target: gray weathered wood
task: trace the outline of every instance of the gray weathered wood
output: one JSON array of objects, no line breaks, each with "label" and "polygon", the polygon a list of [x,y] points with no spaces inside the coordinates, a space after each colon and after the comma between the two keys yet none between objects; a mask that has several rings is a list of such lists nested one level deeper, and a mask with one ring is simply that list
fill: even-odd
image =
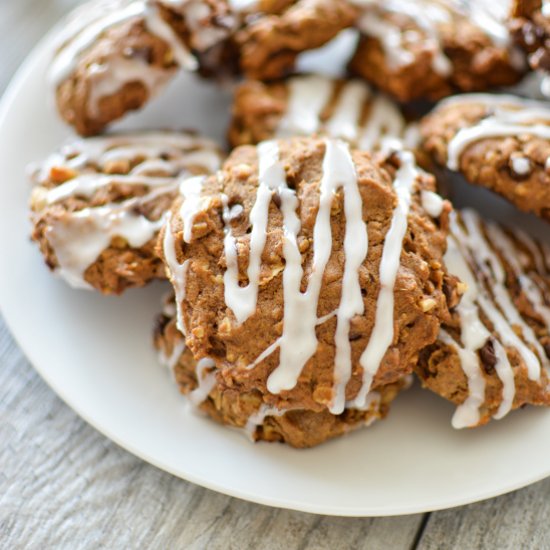
[{"label": "gray weathered wood", "polygon": [[[80,419],[58,399],[32,369],[19,350],[0,318],[0,548],[123,548],[294,549],[407,549],[417,547],[424,549],[457,548],[550,548],[550,480],[504,497],[450,511],[396,518],[359,519],[316,516],[251,504],[206,490],[166,474],[130,455],[102,436]],[[20,62],[45,31],[78,0],[0,0],[0,94]]]},{"label": "gray weathered wood", "polygon": [[418,545],[418,550],[441,550],[455,548],[474,550],[482,550],[490,548],[530,549],[545,550],[550,549],[550,530],[548,518],[550,517],[550,478],[544,481],[508,495],[475,504],[456,510],[448,510],[431,514]]}]

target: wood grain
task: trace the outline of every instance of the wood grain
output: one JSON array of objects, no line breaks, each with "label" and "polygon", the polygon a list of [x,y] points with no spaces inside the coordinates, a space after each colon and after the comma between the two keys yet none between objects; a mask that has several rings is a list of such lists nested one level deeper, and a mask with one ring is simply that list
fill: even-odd
[{"label": "wood grain", "polygon": [[[481,549],[550,548],[550,480],[500,498],[450,511],[394,518],[334,518],[274,509],[245,502],[212,492],[171,476],[143,462],[124,451],[92,429],[59,400],[28,364],[0,318],[0,548],[66,548],[72,550],[83,548],[115,548],[264,549],[298,550],[345,549]],[[4,89],[18,65],[46,30],[75,4],[77,0],[0,0],[0,93]]]}]

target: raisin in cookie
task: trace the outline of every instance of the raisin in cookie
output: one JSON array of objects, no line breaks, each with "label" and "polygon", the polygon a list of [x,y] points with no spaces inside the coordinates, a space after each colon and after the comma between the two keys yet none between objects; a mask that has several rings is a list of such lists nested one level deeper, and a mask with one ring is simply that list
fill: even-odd
[{"label": "raisin in cookie", "polygon": [[140,134],[112,135],[108,137],[81,139],[66,145],[33,170],[32,178],[35,185],[31,198],[31,216],[33,224],[33,238],[38,244],[48,266],[76,288],[94,288],[106,294],[118,294],[130,287],[142,286],[152,279],[165,276],[161,260],[154,254],[154,243],[167,211],[178,192],[180,178],[194,174],[209,174],[217,169],[222,157],[213,143],[192,134],[172,132],[145,132]]},{"label": "raisin in cookie", "polygon": [[232,145],[253,144],[276,137],[305,136],[316,134],[324,134],[331,137],[344,139],[361,150],[373,150],[380,147],[386,138],[404,139],[408,145],[415,146],[413,126],[408,126],[398,107],[385,96],[374,92],[366,82],[359,80],[338,80],[316,75],[300,75],[269,84],[258,81],[246,81],[237,88],[232,110],[232,121],[229,132],[229,140]]},{"label": "raisin in cookie", "polygon": [[424,386],[459,406],[452,420],[455,428],[472,427],[484,424],[492,418],[500,419],[512,410],[527,404],[550,406],[549,356],[550,350],[550,249],[518,230],[510,231],[492,222],[484,222],[474,210],[466,210],[453,218],[445,260],[448,270],[460,278],[465,286],[465,292],[460,303],[454,308],[451,321],[443,325],[437,342],[425,349],[415,370]]},{"label": "raisin in cookie", "polygon": [[468,91],[483,90],[496,86],[510,85],[518,81],[524,70],[524,59],[520,52],[515,50],[506,27],[507,11],[504,3],[469,0],[465,2],[455,2],[451,0],[389,0],[382,2],[367,0],[351,0],[363,9],[357,23],[362,38],[350,65],[353,73],[365,78],[402,101],[427,98],[437,99],[450,94],[454,90]]},{"label": "raisin in cookie", "polygon": [[398,381],[411,372],[421,349],[436,339],[441,320],[449,314],[444,289],[455,288],[454,279],[448,278],[442,264],[450,205],[434,194],[434,179],[416,168],[412,152],[400,151],[377,157],[351,149],[345,142],[333,139],[295,138],[236,148],[216,176],[193,179],[182,191],[159,238],[159,250],[176,293],[178,323],[196,360],[208,360],[215,370],[218,382],[239,392],[259,391],[265,405],[283,410],[298,408],[341,415],[346,406],[361,408],[368,402],[369,391]]},{"label": "raisin in cookie", "polygon": [[156,0],[104,0],[89,3],[75,11],[61,30],[49,73],[50,80],[55,90],[57,106],[62,118],[84,136],[100,133],[107,125],[132,110],[138,109],[159,92],[176,73],[179,68],[194,70],[199,67],[198,56],[205,55],[228,37],[235,24],[225,1],[215,0],[166,1]]},{"label": "raisin in cookie", "polygon": [[262,440],[284,442],[296,448],[312,447],[332,438],[369,425],[377,420],[382,419],[388,414],[390,405],[399,392],[410,385],[409,377],[389,385],[383,386],[370,393],[369,401],[362,409],[346,408],[341,414],[333,415],[327,410],[316,412],[300,409],[283,411],[263,404],[261,392],[254,390],[242,392],[218,382],[213,364],[207,360],[196,361],[189,349],[185,345],[185,339],[176,326],[176,313],[175,298],[172,294],[163,301],[163,310],[156,320],[154,334],[154,342],[159,354],[160,361],[169,369],[176,381],[181,392],[187,396],[190,403],[218,422],[241,429],[254,441]]},{"label": "raisin in cookie", "polygon": [[463,174],[468,182],[485,187],[501,195],[523,211],[532,212],[545,219],[550,221],[550,109],[545,102],[538,102],[508,95],[467,94],[443,100],[432,113],[425,118],[421,125],[422,148],[436,163]]}]

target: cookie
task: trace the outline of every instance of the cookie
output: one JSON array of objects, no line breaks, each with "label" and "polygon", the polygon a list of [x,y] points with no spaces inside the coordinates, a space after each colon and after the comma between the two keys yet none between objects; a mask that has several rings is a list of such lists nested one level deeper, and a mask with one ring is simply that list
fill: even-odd
[{"label": "cookie", "polygon": [[215,370],[209,361],[196,362],[189,348],[185,348],[185,339],[176,326],[176,308],[173,293],[163,300],[163,311],[157,318],[154,331],[154,341],[161,363],[167,367],[177,383],[181,393],[187,395],[190,403],[219,423],[241,429],[254,441],[283,442],[298,448],[312,447],[332,438],[371,424],[387,415],[391,402],[401,390],[411,385],[409,378],[381,387],[375,392],[371,392],[368,404],[363,410],[347,408],[339,415],[333,415],[327,410],[316,412],[300,409],[282,411],[264,404],[261,393],[254,390],[242,392],[218,382]]},{"label": "cookie", "polygon": [[32,237],[38,244],[48,266],[75,288],[94,288],[105,294],[118,294],[130,287],[143,286],[152,279],[164,277],[163,264],[153,251],[156,237],[174,198],[178,193],[180,178],[195,174],[209,174],[216,170],[221,162],[221,155],[213,143],[189,133],[167,132],[144,132],[78,140],[68,144],[31,171],[34,187],[31,198]]},{"label": "cookie", "polygon": [[513,19],[508,23],[516,44],[528,54],[529,65],[533,70],[538,71],[544,75],[541,85],[541,91],[546,97],[550,97],[550,3],[540,0],[514,0],[513,5]]},{"label": "cookie", "polygon": [[264,2],[253,3],[253,17],[249,16],[244,27],[236,34],[236,40],[240,47],[240,62],[243,73],[250,79],[268,80],[282,77],[292,72],[299,54],[322,46],[334,38],[342,30],[353,25],[359,10],[346,0],[296,0],[292,2],[268,2],[268,13],[262,12]]},{"label": "cookie", "polygon": [[341,414],[347,406],[361,409],[368,401],[369,392],[398,381],[410,373],[421,349],[436,339],[441,321],[449,313],[445,295],[456,286],[454,279],[448,279],[442,264],[450,205],[434,193],[435,180],[415,167],[413,153],[401,151],[377,157],[350,149],[344,141],[316,138],[295,138],[236,148],[215,177],[194,178],[192,185],[182,185],[183,197],[176,202],[159,238],[159,250],[176,293],[178,324],[195,358],[213,363],[219,383],[241,392],[259,391],[266,406],[284,410],[289,408]]},{"label": "cookie", "polygon": [[538,102],[508,95],[467,94],[442,101],[433,112],[424,119],[421,125],[422,148],[437,164],[462,173],[468,182],[485,187],[502,196],[523,211],[532,212],[545,219],[550,221],[550,110],[545,102]]},{"label": "cookie", "polygon": [[487,423],[492,418],[501,419],[512,410],[527,404],[550,406],[550,249],[517,229],[507,230],[493,222],[484,222],[474,210],[466,210],[453,217],[445,261],[448,270],[461,279],[466,288],[461,301],[453,310],[451,321],[443,325],[437,342],[423,351],[415,371],[425,387],[458,405],[452,421],[454,428],[472,427]]},{"label": "cookie", "polygon": [[138,109],[163,89],[180,68],[195,70],[199,67],[198,55],[206,55],[227,38],[235,25],[225,1],[217,0],[166,1],[154,0],[104,0],[87,4],[75,11],[60,31],[55,55],[49,71],[49,78],[55,91],[57,107],[63,119],[84,136],[98,134],[110,123],[120,118],[130,111]]},{"label": "cookie", "polygon": [[525,63],[522,55],[514,49],[506,26],[507,12],[506,3],[477,1],[455,2],[451,0],[389,0],[382,2],[366,0],[351,0],[364,8],[357,24],[361,37],[357,50],[350,63],[352,73],[361,76],[402,101],[428,98],[434,100],[451,94],[453,90],[466,91],[486,90],[491,87],[509,85],[518,81],[523,73]]},{"label": "cookie", "polygon": [[246,81],[237,88],[232,109],[232,120],[229,132],[229,140],[232,145],[255,144],[271,138],[324,134],[331,137],[344,139],[359,149],[372,150],[380,147],[386,138],[405,139],[406,143],[414,146],[415,131],[413,126],[407,126],[405,119],[396,105],[383,95],[375,93],[368,84],[360,80],[339,80],[316,75],[302,75],[269,84],[258,81]]}]

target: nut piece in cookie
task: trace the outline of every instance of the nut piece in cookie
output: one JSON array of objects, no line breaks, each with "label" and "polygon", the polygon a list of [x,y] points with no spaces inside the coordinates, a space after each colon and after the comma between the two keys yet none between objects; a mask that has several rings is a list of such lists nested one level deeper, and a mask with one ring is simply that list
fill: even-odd
[{"label": "nut piece in cookie", "polygon": [[446,268],[464,282],[465,291],[461,301],[453,310],[451,321],[443,325],[437,342],[425,349],[415,370],[425,387],[458,405],[452,423],[455,428],[474,427],[486,423],[492,418],[501,419],[512,410],[527,404],[550,406],[550,383],[549,379],[550,351],[550,249],[520,231],[509,231],[493,222],[484,222],[474,210],[464,210],[461,214],[453,217],[445,260]]},{"label": "nut piece in cookie", "polygon": [[206,53],[229,35],[232,19],[216,16],[227,11],[225,2],[202,0],[164,2],[149,0],[102,0],[88,3],[73,12],[59,33],[56,52],[49,69],[49,78],[54,88],[58,110],[65,121],[74,127],[79,134],[87,136],[100,133],[111,122],[122,117],[129,111],[138,109],[159,92],[175,74],[179,67],[193,71],[199,66],[195,52]]},{"label": "nut piece in cookie", "polygon": [[218,382],[214,366],[209,361],[197,362],[190,351],[185,345],[185,339],[176,326],[176,314],[175,299],[173,292],[163,300],[163,312],[157,317],[154,330],[154,341],[161,363],[167,367],[174,376],[181,392],[186,395],[193,406],[197,407],[218,422],[241,429],[254,441],[262,440],[283,442],[298,448],[312,447],[332,438],[362,427],[371,425],[374,421],[384,418],[388,413],[390,404],[400,391],[410,384],[409,377],[379,388],[375,392],[371,392],[368,404],[362,409],[346,408],[341,414],[333,415],[327,410],[316,412],[304,409],[282,410],[264,405],[260,391],[252,390],[243,392],[228,387],[222,382]]},{"label": "nut piece in cookie", "polygon": [[[159,238],[159,249],[176,294],[178,324],[195,358],[210,361],[219,384],[239,392],[258,392],[264,405],[282,410],[297,409],[342,414],[346,407],[362,409],[369,401],[371,391],[398,381],[411,372],[421,349],[436,340],[441,320],[450,315],[443,287],[453,290],[456,284],[443,267],[450,205],[434,194],[434,178],[416,168],[412,153],[404,151],[373,157],[369,153],[356,151],[342,140],[296,137],[236,148],[215,177],[196,178],[181,187],[183,197],[176,201]],[[422,204],[429,205],[429,215]]]},{"label": "nut piece in cookie", "polygon": [[482,94],[466,94],[444,100],[421,123],[422,148],[436,163],[463,174],[468,182],[485,187],[504,197],[521,210],[534,213],[550,221],[550,109],[546,103],[523,99],[515,96]]},{"label": "nut piece in cookie", "polygon": [[458,3],[451,0],[388,0],[381,2],[366,0],[350,0],[363,8],[357,24],[362,36],[358,48],[350,64],[351,72],[365,78],[401,101],[427,98],[436,99],[449,95],[453,90],[468,91],[484,90],[496,86],[511,85],[519,80],[525,69],[523,55],[514,49],[506,27],[507,11],[506,2],[473,0]]},{"label": "nut piece in cookie", "polygon": [[94,288],[105,294],[118,294],[130,287],[143,286],[152,279],[165,276],[161,260],[154,254],[154,244],[159,230],[178,190],[180,178],[196,174],[209,174],[216,170],[221,162],[221,155],[213,143],[189,133],[169,132],[145,132],[137,134],[121,134],[98,138],[80,139],[67,145],[33,169],[32,180],[35,185],[31,198],[32,237],[38,244],[48,266],[73,286],[79,288]]},{"label": "nut piece in cookie", "polygon": [[236,40],[240,47],[241,57],[241,68],[245,75],[250,78],[265,80],[280,78],[292,72],[297,57],[300,53],[323,46],[335,37],[342,30],[352,26],[359,11],[346,0],[296,0],[292,2],[272,2],[267,2],[272,9],[267,13],[261,13],[263,1],[250,11],[254,15],[247,18],[244,27],[236,34]]},{"label": "nut piece in cookie", "polygon": [[229,140],[232,145],[254,144],[276,137],[305,136],[320,134],[343,139],[359,149],[368,150],[378,149],[386,138],[404,138],[407,145],[414,146],[412,126],[408,126],[398,107],[385,96],[374,92],[366,82],[359,80],[339,80],[317,75],[303,75],[268,84],[257,81],[246,81],[237,88],[232,111],[233,117],[229,132]]}]

